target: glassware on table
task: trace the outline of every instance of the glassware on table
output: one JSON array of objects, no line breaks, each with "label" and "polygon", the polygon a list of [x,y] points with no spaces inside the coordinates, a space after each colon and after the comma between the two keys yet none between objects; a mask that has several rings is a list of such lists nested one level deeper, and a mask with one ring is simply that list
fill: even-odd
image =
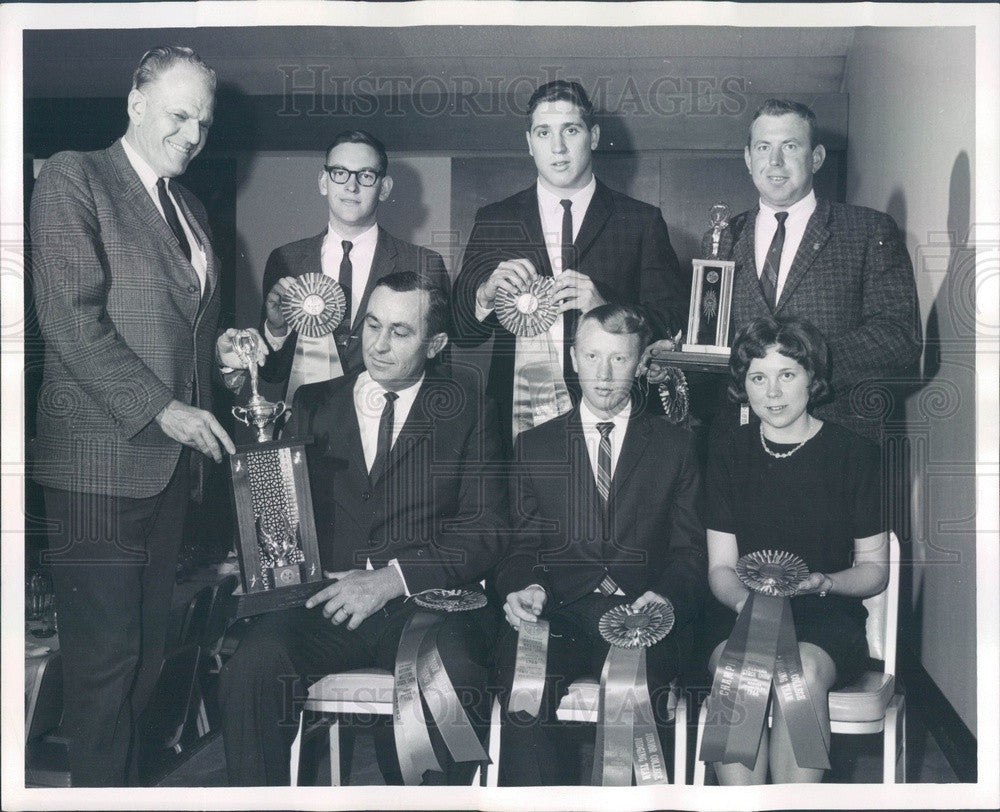
[{"label": "glassware on table", "polygon": [[51,576],[45,570],[38,570],[30,573],[26,586],[26,619],[39,621],[38,628],[32,630],[32,635],[38,637],[50,637],[56,634],[56,618],[54,600],[54,590]]}]

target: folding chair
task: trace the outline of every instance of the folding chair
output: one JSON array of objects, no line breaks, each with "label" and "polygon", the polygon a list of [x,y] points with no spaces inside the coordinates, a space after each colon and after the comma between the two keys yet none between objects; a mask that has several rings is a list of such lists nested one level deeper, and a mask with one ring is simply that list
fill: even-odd
[{"label": "folding chair", "polygon": [[[298,785],[301,744],[304,733],[304,718],[307,710],[333,715],[329,727],[329,756],[332,787],[341,785],[340,754],[340,728],[338,714],[393,715],[394,674],[381,669],[359,669],[325,676],[310,687],[300,716],[298,733],[292,745],[290,767],[292,787]],[[472,778],[472,786],[488,781],[493,772],[483,763]],[[490,735],[492,744],[494,732],[491,726]]]},{"label": "folding chair", "polygon": [[[557,708],[556,716],[558,720],[569,722],[597,723],[599,719],[599,682],[591,678],[582,678],[573,682]],[[688,716],[687,699],[675,681],[671,683],[667,706],[667,721],[674,721],[674,785],[683,785],[686,781],[687,721]],[[489,746],[489,757],[494,768],[488,773],[487,786],[496,786],[501,754],[500,747],[501,708],[499,697],[495,697],[492,709]]]},{"label": "folding chair", "polygon": [[70,787],[71,782],[68,758],[68,742],[64,737],[57,735],[63,712],[63,675],[60,654],[57,652],[43,659],[39,666],[35,681],[30,693],[26,698],[25,737],[25,782],[27,786]]},{"label": "folding chair", "polygon": [[[895,676],[900,566],[900,546],[896,533],[889,533],[889,579],[885,591],[863,601],[868,613],[866,629],[870,656],[884,663],[883,671],[867,671],[850,684],[828,694],[828,700],[832,734],[883,734],[883,784],[896,784],[896,759],[900,762],[901,783],[906,783],[905,696]],[[705,779],[705,762],[698,759],[707,715],[707,701],[699,713],[693,784],[701,786]]]}]

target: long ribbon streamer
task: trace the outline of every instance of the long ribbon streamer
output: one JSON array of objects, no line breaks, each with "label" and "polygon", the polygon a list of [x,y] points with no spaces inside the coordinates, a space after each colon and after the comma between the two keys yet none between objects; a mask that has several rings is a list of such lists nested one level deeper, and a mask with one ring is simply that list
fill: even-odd
[{"label": "long ribbon streamer", "polygon": [[508,713],[524,712],[534,718],[538,716],[545,682],[549,636],[549,622],[541,619],[532,622],[521,622],[519,626],[515,670],[508,707]]},{"label": "long ribbon streamer", "polygon": [[664,761],[651,705],[646,676],[646,652],[644,647],[627,649],[611,645],[602,670],[599,698],[599,713],[592,778],[592,784],[604,786],[631,786],[634,772],[638,785],[667,784],[667,779]]},{"label": "long ribbon streamer", "polygon": [[786,598],[783,608],[783,615],[778,638],[774,680],[776,697],[785,718],[793,751],[798,765],[803,768],[830,769],[829,746],[820,727],[814,704],[803,676],[803,671],[789,603]]},{"label": "long ribbon streamer", "polygon": [[442,771],[430,741],[420,697],[418,678],[418,657],[421,646],[429,632],[442,622],[444,616],[430,612],[418,611],[409,618],[400,639],[395,666],[395,688],[393,696],[394,733],[398,759],[404,784],[415,785],[420,783],[426,770]]},{"label": "long ribbon streamer", "polygon": [[704,733],[699,758],[704,761],[727,763],[741,763],[749,769],[754,767],[766,718],[767,706],[772,684],[784,714],[797,763],[802,767],[829,769],[828,750],[803,676],[789,599],[785,597],[777,597],[751,592],[745,605],[722,652],[708,701],[711,714]]},{"label": "long ribbon streamer", "polygon": [[453,759],[457,762],[484,761],[488,758],[470,722],[446,671],[437,646],[437,636],[438,626],[434,626],[422,641],[417,662],[417,680],[423,697]]}]

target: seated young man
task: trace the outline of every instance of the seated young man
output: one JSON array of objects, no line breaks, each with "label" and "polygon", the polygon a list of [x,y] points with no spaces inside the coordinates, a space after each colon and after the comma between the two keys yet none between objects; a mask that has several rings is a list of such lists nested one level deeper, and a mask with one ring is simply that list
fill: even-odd
[{"label": "seated young man", "polygon": [[637,364],[650,336],[646,321],[634,308],[603,304],[581,317],[571,354],[580,383],[583,401],[570,412],[519,435],[511,470],[512,537],[508,553],[495,576],[508,624],[498,644],[498,677],[506,709],[515,670],[518,626],[544,618],[550,623],[546,678],[539,716],[504,712],[500,784],[516,786],[578,784],[558,737],[565,731],[555,721],[556,708],[572,681],[582,676],[598,678],[609,647],[598,631],[598,619],[610,608],[627,602],[635,608],[666,599],[673,605],[677,625],[667,637],[647,650],[647,680],[654,702],[685,663],[690,648],[691,628],[707,589],[705,533],[697,511],[699,477],[690,433],[647,411],[641,399],[633,393]]}]

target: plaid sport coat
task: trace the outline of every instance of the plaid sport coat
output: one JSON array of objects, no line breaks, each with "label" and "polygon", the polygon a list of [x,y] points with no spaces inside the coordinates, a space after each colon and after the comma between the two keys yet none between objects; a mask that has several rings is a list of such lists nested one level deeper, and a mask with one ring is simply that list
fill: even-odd
[{"label": "plaid sport coat", "polygon": [[[912,264],[900,232],[891,217],[877,210],[818,199],[773,314],[792,315],[809,320],[823,333],[829,343],[834,399],[814,409],[817,416],[836,422],[872,439],[880,440],[884,420],[891,405],[891,395],[877,381],[897,380],[919,360],[922,347],[922,333]],[[733,335],[754,318],[772,314],[760,288],[755,259],[755,223],[757,208],[735,216],[721,238],[719,257],[735,260],[732,320]],[[710,231],[703,241],[703,248],[710,247]]]},{"label": "plaid sport coat", "polygon": [[173,194],[208,259],[204,294],[194,269],[132,167],[119,140],[105,151],[58,153],[45,163],[35,186],[31,204],[31,274],[40,329],[45,345],[45,365],[37,406],[37,433],[29,445],[32,478],[46,487],[134,498],[153,496],[167,485],[183,447],[163,433],[154,418],[172,398],[210,410],[215,340],[220,308],[218,259],[213,253],[205,210],[189,190],[172,181]]}]

